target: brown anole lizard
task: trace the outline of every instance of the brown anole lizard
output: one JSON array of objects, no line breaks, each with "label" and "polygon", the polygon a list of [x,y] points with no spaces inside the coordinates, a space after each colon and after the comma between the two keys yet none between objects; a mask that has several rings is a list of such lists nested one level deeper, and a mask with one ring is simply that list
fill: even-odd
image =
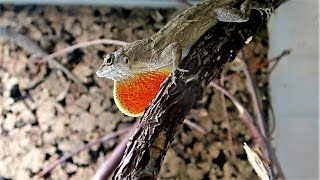
[{"label": "brown anole lizard", "polygon": [[207,0],[181,12],[156,33],[149,38],[132,42],[119,49],[113,53],[106,56],[103,63],[97,71],[96,76],[108,78],[114,80],[114,97],[117,107],[125,114],[129,116],[141,116],[146,108],[159,90],[161,84],[173,70],[178,70],[184,72],[185,70],[177,68],[179,61],[185,57],[192,46],[206,31],[220,21],[225,22],[246,22],[252,8],[252,0],[245,0],[239,10],[232,7],[240,0]]}]

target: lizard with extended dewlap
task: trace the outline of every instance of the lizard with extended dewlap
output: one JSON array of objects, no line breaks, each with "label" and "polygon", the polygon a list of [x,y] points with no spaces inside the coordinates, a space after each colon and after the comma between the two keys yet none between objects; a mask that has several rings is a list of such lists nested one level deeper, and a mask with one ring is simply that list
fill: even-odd
[{"label": "lizard with extended dewlap", "polygon": [[161,84],[173,70],[186,71],[182,69],[177,68],[179,61],[185,57],[192,46],[207,30],[215,25],[218,21],[227,22],[246,22],[252,8],[252,0],[245,0],[239,9],[233,8],[237,0],[206,0],[180,13],[155,34],[149,38],[133,42],[126,45],[113,53],[106,56],[103,63],[97,71],[97,76],[109,78],[114,80],[114,97],[116,105],[124,114],[131,116],[141,116],[146,108],[159,90]]}]

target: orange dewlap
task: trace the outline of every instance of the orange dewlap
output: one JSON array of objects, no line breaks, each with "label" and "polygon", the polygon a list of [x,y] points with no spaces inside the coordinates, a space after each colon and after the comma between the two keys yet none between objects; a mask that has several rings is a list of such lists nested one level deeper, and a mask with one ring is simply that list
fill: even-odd
[{"label": "orange dewlap", "polygon": [[171,72],[172,68],[167,66],[167,67],[162,68],[155,71],[150,71],[141,73],[133,76],[127,79],[119,81],[115,81],[114,88],[114,94],[115,102],[120,111],[129,116],[137,117],[142,115],[146,108],[155,96],[159,90],[161,84],[167,77]]}]

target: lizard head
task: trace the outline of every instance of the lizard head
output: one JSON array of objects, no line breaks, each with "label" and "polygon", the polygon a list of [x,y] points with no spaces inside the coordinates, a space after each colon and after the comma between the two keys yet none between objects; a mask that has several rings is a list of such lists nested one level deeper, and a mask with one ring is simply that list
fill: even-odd
[{"label": "lizard head", "polygon": [[98,77],[103,77],[111,79],[117,81],[125,79],[135,74],[138,74],[145,71],[152,69],[152,65],[150,62],[151,55],[150,50],[147,39],[143,40],[138,40],[134,42],[128,44],[119,49],[111,54],[105,55],[103,63],[99,68],[96,73]]},{"label": "lizard head", "polygon": [[129,65],[129,61],[127,56],[123,53],[123,48],[120,49],[111,54],[108,54],[104,57],[102,65],[99,68],[96,72],[97,76],[99,77],[103,77],[111,79],[117,81],[124,79],[130,75]]}]

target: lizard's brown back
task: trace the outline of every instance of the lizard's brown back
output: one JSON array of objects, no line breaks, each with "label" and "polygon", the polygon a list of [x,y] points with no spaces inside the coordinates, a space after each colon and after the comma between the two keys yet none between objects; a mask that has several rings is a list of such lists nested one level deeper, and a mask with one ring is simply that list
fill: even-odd
[{"label": "lizard's brown back", "polygon": [[214,10],[218,7],[224,6],[226,4],[230,4],[230,0],[207,0],[200,3],[182,12],[177,16],[175,17],[160,30],[150,38],[152,42],[152,46],[153,50],[162,50],[168,45],[173,42],[178,42],[182,48],[188,48],[192,46],[209,28],[213,26],[217,23],[217,19],[215,17]]},{"label": "lizard's brown back", "polygon": [[218,21],[215,15],[214,10],[219,7],[222,7],[226,5],[230,5],[233,0],[206,0],[182,12],[171,20],[160,30],[149,38],[141,40],[136,41],[127,45],[123,47],[123,53],[131,59],[133,67],[137,67],[141,68],[141,62],[152,62],[156,63],[161,52],[166,47],[171,43],[175,42],[179,43],[182,49],[187,49],[191,47],[208,29],[215,25]]}]

